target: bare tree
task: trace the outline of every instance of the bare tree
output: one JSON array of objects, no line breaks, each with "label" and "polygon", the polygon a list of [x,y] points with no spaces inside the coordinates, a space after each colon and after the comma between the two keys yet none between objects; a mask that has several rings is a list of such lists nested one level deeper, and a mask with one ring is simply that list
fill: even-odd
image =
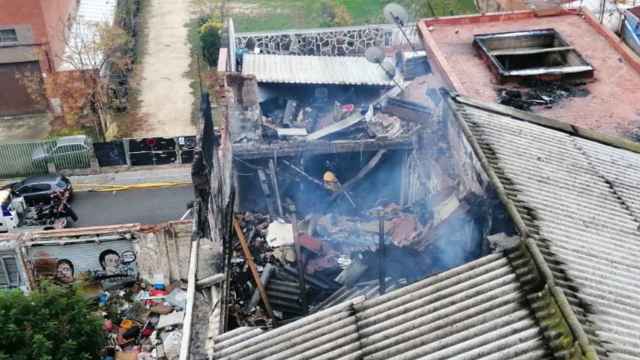
[{"label": "bare tree", "polygon": [[58,72],[48,80],[48,90],[52,93],[57,94],[63,104],[65,120],[68,126],[75,126],[79,116],[90,108],[97,113],[98,121],[94,123],[98,136],[102,137],[106,128],[106,116],[109,99],[109,74],[113,71],[126,71],[132,66],[132,58],[128,51],[134,42],[126,31],[116,26],[106,22],[91,22],[78,19],[66,28],[68,30],[61,34],[65,48],[64,52],[58,56]]}]

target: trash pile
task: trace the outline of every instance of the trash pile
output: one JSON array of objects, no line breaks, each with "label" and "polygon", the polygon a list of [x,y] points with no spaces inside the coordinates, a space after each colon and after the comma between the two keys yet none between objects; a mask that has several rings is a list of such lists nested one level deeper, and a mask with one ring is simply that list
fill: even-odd
[{"label": "trash pile", "polygon": [[182,326],[186,304],[186,291],[181,288],[178,282],[165,287],[163,280],[156,280],[152,286],[143,282],[136,282],[128,288],[111,289],[101,292],[98,297],[99,310],[104,317],[103,328],[107,335],[107,344],[101,355],[103,360],[138,360],[177,359],[179,355],[182,333]]},{"label": "trash pile", "polygon": [[585,83],[565,83],[540,80],[529,80],[523,84],[527,90],[504,88],[497,89],[497,97],[498,103],[526,111],[531,111],[533,107],[540,107],[549,108],[567,98],[576,97],[586,97],[591,93],[584,87]]}]

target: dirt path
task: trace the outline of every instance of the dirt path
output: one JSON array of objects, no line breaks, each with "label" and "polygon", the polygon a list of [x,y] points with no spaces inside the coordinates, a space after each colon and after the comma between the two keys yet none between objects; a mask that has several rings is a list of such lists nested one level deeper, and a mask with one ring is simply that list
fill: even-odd
[{"label": "dirt path", "polygon": [[191,61],[187,24],[190,18],[190,0],[150,0],[148,19],[146,47],[142,67],[142,77],[140,93],[141,107],[140,112],[145,123],[142,129],[136,132],[135,137],[162,136],[174,136],[193,135],[197,132],[191,120],[191,112],[194,99],[190,87],[191,80],[186,76]]}]

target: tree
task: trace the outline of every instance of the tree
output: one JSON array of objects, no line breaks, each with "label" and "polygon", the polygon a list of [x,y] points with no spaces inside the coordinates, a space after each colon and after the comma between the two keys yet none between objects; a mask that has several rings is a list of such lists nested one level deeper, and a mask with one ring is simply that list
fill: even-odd
[{"label": "tree", "polygon": [[131,50],[133,46],[133,40],[129,34],[120,27],[103,22],[92,22],[77,20],[72,25],[62,36],[65,47],[64,53],[57,56],[59,71],[48,77],[46,87],[50,97],[60,99],[64,112],[65,122],[68,127],[76,127],[79,116],[92,110],[97,114],[100,122],[95,124],[96,130],[99,137],[106,129],[105,117],[110,99],[110,79],[103,75],[114,73],[126,73],[131,69],[133,61]]},{"label": "tree", "polygon": [[203,52],[203,56],[209,65],[213,67],[217,65],[219,48],[221,44],[221,32],[223,24],[213,19],[210,19],[200,27],[199,34]]},{"label": "tree", "polygon": [[351,15],[348,10],[344,5],[337,2],[337,0],[324,0],[321,4],[321,11],[323,18],[323,25],[329,27],[350,26],[353,21]]},{"label": "tree", "polygon": [[99,353],[105,344],[105,335],[102,329],[102,320],[92,312],[91,304],[86,300],[74,289],[63,288],[45,283],[42,287],[26,295],[17,290],[0,292],[0,328],[3,332],[0,342],[0,360],[66,360],[70,359],[87,360],[99,359]]}]

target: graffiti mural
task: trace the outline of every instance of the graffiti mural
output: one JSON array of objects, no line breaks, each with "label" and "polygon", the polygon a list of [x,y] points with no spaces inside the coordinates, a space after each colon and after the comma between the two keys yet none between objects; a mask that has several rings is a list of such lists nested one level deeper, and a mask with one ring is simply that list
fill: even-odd
[{"label": "graffiti mural", "polygon": [[134,251],[131,238],[113,241],[77,243],[73,244],[57,245],[48,244],[40,246],[35,244],[29,249],[28,257],[37,278],[52,278],[57,282],[63,284],[72,284],[80,281],[101,286],[105,289],[116,287],[136,281],[138,274],[136,261],[137,257]]}]

